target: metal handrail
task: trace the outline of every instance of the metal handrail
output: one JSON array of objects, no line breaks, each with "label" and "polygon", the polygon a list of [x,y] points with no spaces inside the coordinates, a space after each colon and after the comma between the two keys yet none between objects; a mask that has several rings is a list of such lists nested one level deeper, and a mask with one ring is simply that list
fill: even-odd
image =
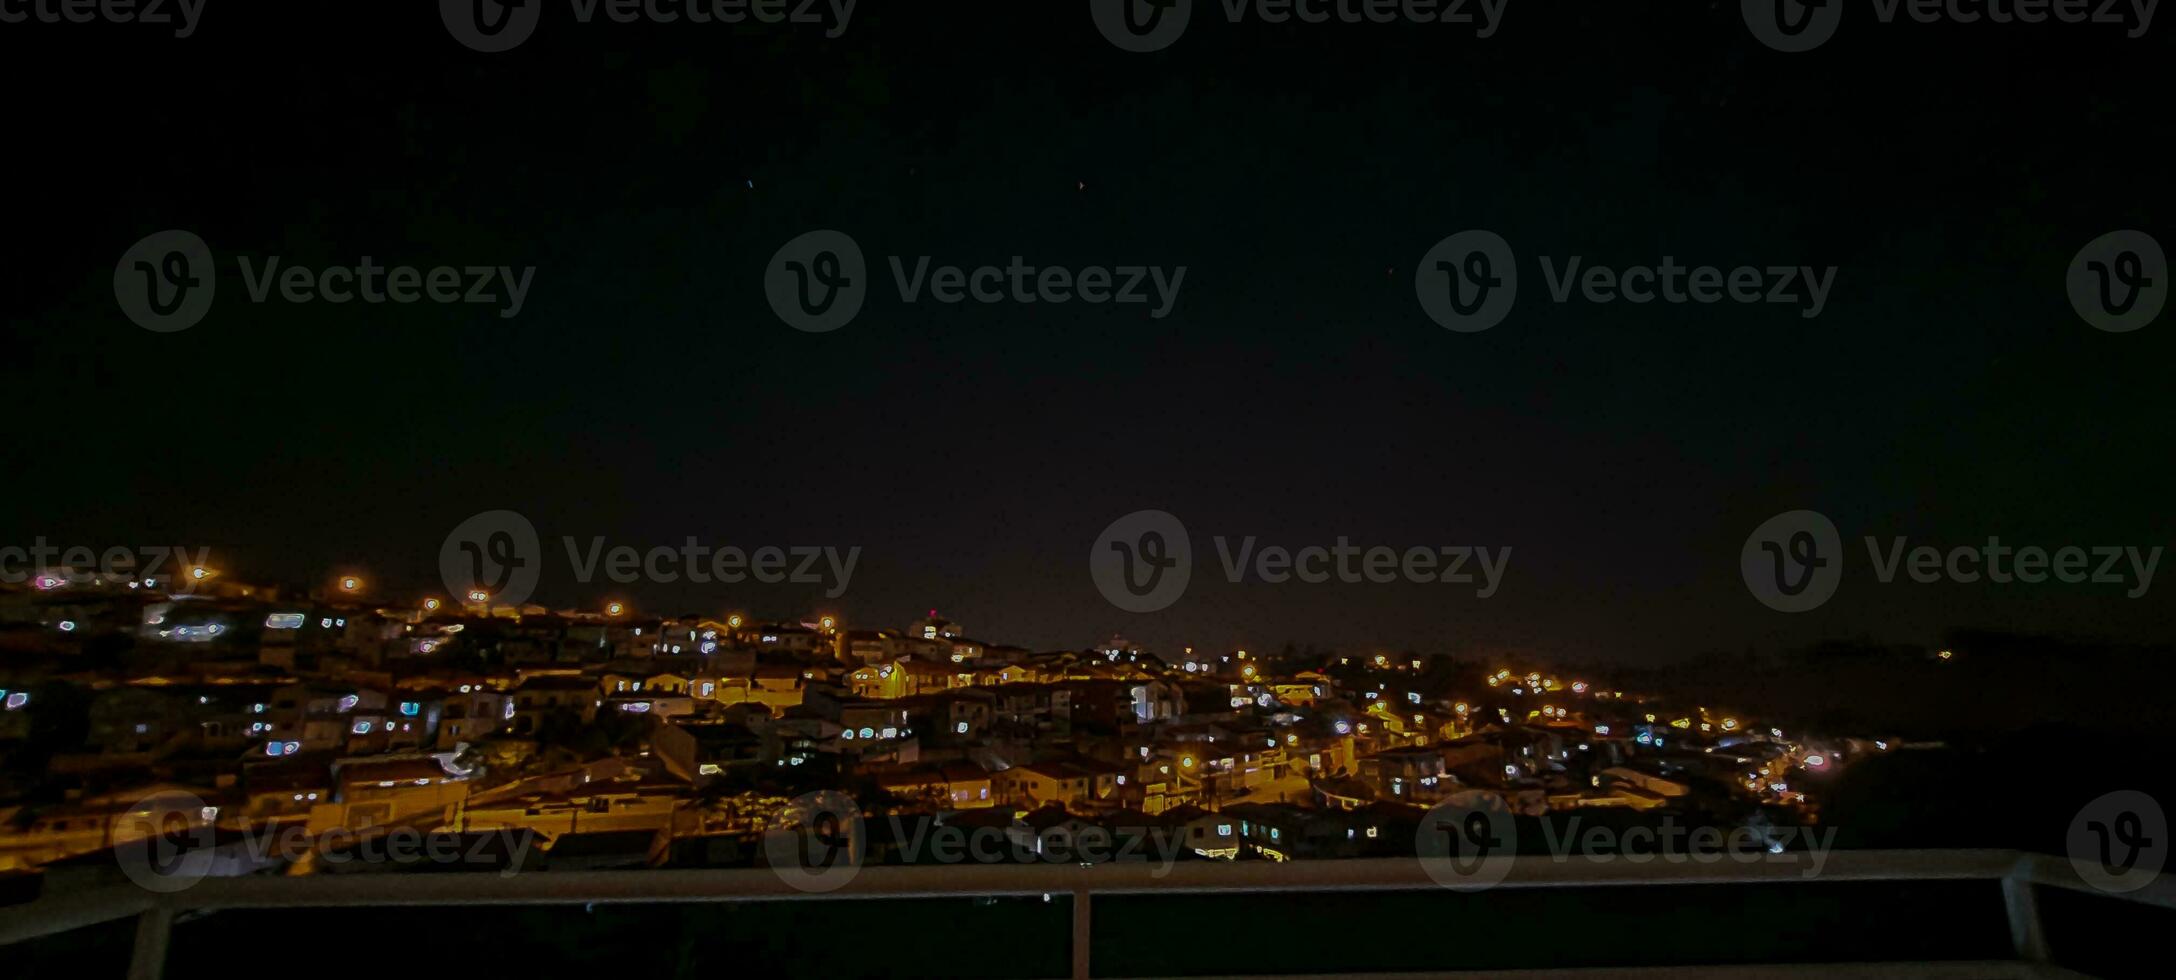
[{"label": "metal handrail", "polygon": [[[789,901],[1065,894],[1073,898],[1073,973],[1087,977],[1090,897],[1097,895],[1431,890],[1442,887],[1416,858],[1380,858],[1266,863],[1187,862],[1175,864],[869,866],[832,891],[806,892],[767,869],[667,870],[396,875],[210,878],[173,894],[158,895],[130,886],[116,886],[45,898],[0,912],[0,946],[140,915],[133,979],[157,980],[172,918],[183,911],[236,908]],[[2022,961],[2047,961],[2033,889],[2042,886],[2101,895],[2065,859],[2011,850],[1833,851],[1816,876],[1798,854],[1753,862],[1681,863],[1546,856],[1517,856],[1496,888],[1511,889],[1848,881],[1986,880],[2003,882],[2015,952]],[[2176,876],[2162,874],[2139,890],[2109,896],[2176,910]]]}]

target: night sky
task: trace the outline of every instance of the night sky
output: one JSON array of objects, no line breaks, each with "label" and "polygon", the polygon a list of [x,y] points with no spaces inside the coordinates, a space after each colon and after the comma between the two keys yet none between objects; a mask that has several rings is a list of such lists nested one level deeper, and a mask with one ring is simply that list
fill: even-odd
[{"label": "night sky", "polygon": [[[2172,246],[2166,27],[2135,41],[2106,26],[1876,25],[1863,9],[1820,51],[1786,56],[1752,39],[1735,4],[1514,2],[1492,39],[1452,25],[1230,25],[1210,2],[1171,49],[1131,55],[1104,40],[1081,2],[862,3],[839,40],[810,27],[578,24],[555,2],[532,41],[500,55],[461,47],[427,4],[211,3],[191,39],[137,25],[0,24],[10,192],[0,243],[5,316],[2,544],[203,545],[240,578],[312,582],[359,567],[386,593],[435,591],[441,539],[480,510],[520,510],[546,538],[542,601],[588,608],[619,595],[646,613],[842,614],[850,626],[901,625],[934,607],[988,641],[1076,649],[1119,632],[1152,648],[1303,645],[1655,663],[1708,650],[1780,650],[1838,637],[1929,643],[1958,626],[2167,641],[2176,625],[2176,559],[2141,600],[2108,585],[1876,585],[1862,537],[1908,535],[1912,544],[2175,545],[2170,316],[2131,334],[2093,330],[2069,306],[2062,275],[2081,245],[2114,229],[2142,228]],[[1828,307],[1550,304],[1532,258],[1541,254],[1604,262],[1839,266]],[[1188,266],[1175,310],[1158,320],[1142,306],[903,305],[889,284],[889,255],[951,263]],[[538,267],[526,307],[251,304],[235,258]],[[834,602],[807,586],[584,585],[570,578],[560,537],[625,545],[861,546],[851,591]],[[1511,546],[1511,567],[1495,598],[1444,585],[1227,584],[1217,569],[1214,535],[1280,545]],[[764,265],[789,238],[824,227],[851,233],[883,282],[854,323],[823,335],[787,328],[765,303]],[[1771,613],[1739,580],[1738,549],[1762,520],[1799,507],[1823,511],[1842,529],[1849,566],[1835,600],[1810,614]],[[1503,325],[1470,335],[1437,327],[1414,301],[1414,266],[1437,240],[1471,227],[1497,231],[1520,251],[1521,302]],[[194,230],[220,255],[220,299],[204,322],[174,334],[142,330],[116,309],[113,267],[132,242],[167,227]],[[1119,612],[1091,584],[1086,555],[1106,524],[1144,507],[1176,513],[1191,531],[1197,568],[1185,599],[1159,614]]]}]

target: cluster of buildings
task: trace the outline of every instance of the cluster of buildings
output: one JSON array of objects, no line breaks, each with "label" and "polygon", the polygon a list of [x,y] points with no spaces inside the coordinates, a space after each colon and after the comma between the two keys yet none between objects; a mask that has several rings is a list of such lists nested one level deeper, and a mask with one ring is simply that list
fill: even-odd
[{"label": "cluster of buildings", "polygon": [[1815,820],[1810,783],[1883,743],[1809,741],[1716,708],[1679,706],[1549,671],[1411,655],[1148,651],[1117,637],[1087,649],[1041,652],[977,639],[936,612],[899,628],[859,628],[827,614],[783,622],[742,614],[653,618],[615,602],[593,612],[493,606],[486,597],[390,600],[351,575],[305,593],[241,584],[191,568],[188,584],[53,574],[0,594],[0,873],[94,868],[142,824],[147,800],[188,799],[181,823],[221,839],[267,832],[346,840],[388,828],[454,835],[521,833],[545,867],[733,865],[759,861],[757,839],[813,791],[836,790],[864,810],[877,859],[913,860],[893,837],[919,822],[992,829],[1031,840],[1052,829],[1158,833],[1193,857],[1275,859],[1413,853],[1413,829],[1430,805],[1465,799],[1527,816],[1591,809],[1698,814],[1728,822],[1759,811]]}]

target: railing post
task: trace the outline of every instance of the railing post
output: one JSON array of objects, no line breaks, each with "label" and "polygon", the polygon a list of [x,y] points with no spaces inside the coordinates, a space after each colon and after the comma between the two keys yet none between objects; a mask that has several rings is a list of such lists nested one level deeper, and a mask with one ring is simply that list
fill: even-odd
[{"label": "railing post", "polygon": [[2017,869],[2013,869],[2001,879],[2014,950],[2019,959],[2033,963],[2047,963],[2050,957],[2038,909],[2034,886],[2028,875]]},{"label": "railing post", "polygon": [[1090,891],[1085,887],[1079,887],[1073,892],[1071,961],[1072,965],[1071,976],[1076,980],[1087,980],[1091,977],[1090,960],[1090,939],[1091,929],[1090,906]]},{"label": "railing post", "polygon": [[156,903],[139,914],[128,976],[129,980],[160,980],[165,963],[173,915],[172,908],[162,903]]}]

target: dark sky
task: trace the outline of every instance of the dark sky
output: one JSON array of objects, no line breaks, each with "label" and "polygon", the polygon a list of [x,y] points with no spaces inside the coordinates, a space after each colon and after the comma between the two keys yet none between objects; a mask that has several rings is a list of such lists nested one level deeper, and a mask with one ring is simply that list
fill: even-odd
[{"label": "dark sky", "polygon": [[[1838,636],[1927,643],[1953,625],[2170,639],[2176,578],[2134,601],[2112,586],[1875,585],[1861,538],[1907,534],[1913,543],[2165,546],[2176,541],[2168,398],[2174,322],[2104,334],[2072,312],[2061,283],[2072,254],[2104,232],[2138,227],[2176,245],[2168,185],[2167,28],[2130,41],[2102,26],[1878,25],[1863,10],[1822,50],[1784,56],[1750,37],[1735,4],[1518,2],[1488,41],[1456,26],[1228,24],[1212,2],[1170,50],[1129,55],[1104,40],[1080,2],[863,3],[838,41],[810,28],[577,24],[554,2],[535,38],[511,53],[481,54],[454,43],[429,4],[211,3],[194,38],[134,25],[0,24],[10,188],[0,264],[7,326],[0,543],[209,546],[243,577],[315,581],[352,565],[389,590],[435,588],[438,544],[466,516],[503,507],[526,513],[546,539],[545,600],[590,606],[612,591],[651,611],[839,612],[855,625],[898,625],[935,606],[989,641],[1075,648],[1119,630],[1153,647],[1308,644],[1655,661],[1706,650],[1775,649]],[[850,232],[871,257],[932,255],[938,263],[1187,265],[1176,311],[1154,320],[1140,306],[903,305],[886,285],[852,324],[826,335],[788,329],[765,304],[763,267],[787,239],[827,226]],[[1826,311],[1808,321],[1786,306],[1552,305],[1531,261],[1537,253],[1607,262],[1839,266]],[[558,539],[631,544],[829,545],[864,549],[850,592],[828,604],[804,587],[591,586],[570,580]],[[526,310],[510,321],[477,307],[250,304],[233,256],[304,262],[537,266]],[[1511,571],[1494,599],[1443,585],[1228,584],[1216,570],[1213,535],[1279,544],[1511,545]],[[112,269],[130,243],[167,227],[197,231],[221,257],[220,299],[206,320],[178,334],[141,330],[116,309]],[[1191,530],[1198,567],[1184,601],[1158,614],[1120,613],[1090,583],[1086,555],[1107,523],[1143,507],[1175,512]],[[1833,517],[1852,563],[1835,600],[1810,614],[1771,613],[1739,581],[1738,550],[1756,524],[1799,507]],[[1414,301],[1414,264],[1443,236],[1494,229],[1521,252],[1522,300],[1502,326],[1468,335],[1436,327]]]}]

